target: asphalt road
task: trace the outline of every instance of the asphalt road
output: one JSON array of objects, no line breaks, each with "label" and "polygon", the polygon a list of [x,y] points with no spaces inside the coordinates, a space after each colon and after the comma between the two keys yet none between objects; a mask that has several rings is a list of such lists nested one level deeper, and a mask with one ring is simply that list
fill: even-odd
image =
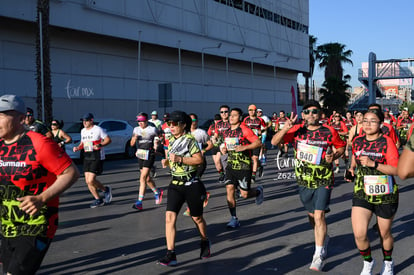
[{"label": "asphalt road", "polygon": [[[264,186],[265,200],[261,206],[256,206],[254,199],[238,200],[237,212],[242,227],[235,230],[225,229],[230,216],[226,204],[225,187],[217,182],[218,175],[213,166],[211,156],[207,157],[209,164],[203,179],[207,189],[212,194],[205,210],[205,218],[208,224],[208,232],[212,245],[212,257],[205,260],[199,260],[199,237],[191,218],[182,216],[183,208],[178,218],[176,247],[178,267],[167,267],[156,264],[157,259],[165,255],[166,249],[164,231],[164,221],[166,201],[166,191],[161,205],[155,205],[152,192],[147,190],[142,213],[131,208],[138,194],[138,168],[135,160],[113,159],[106,161],[104,174],[98,177],[103,183],[111,185],[113,189],[113,201],[111,205],[93,209],[88,208],[92,198],[87,188],[83,177],[61,197],[60,220],[59,229],[40,270],[39,274],[232,274],[317,274],[309,269],[314,249],[313,234],[304,210],[297,194],[297,185],[292,177],[292,168],[282,168],[291,158],[276,164],[275,150],[270,150],[264,176],[256,182]],[[336,178],[336,186],[332,192],[331,211],[327,216],[330,241],[328,248],[328,257],[324,270],[325,274],[359,274],[363,264],[353,239],[350,216],[352,192],[352,184],[344,182],[342,177],[343,167]],[[414,198],[414,180],[399,181],[400,189],[400,206],[393,225],[395,244],[393,256],[396,274],[414,274],[414,215],[412,198]],[[374,271],[379,274],[382,263],[382,254],[378,235],[371,229],[369,233],[373,255],[377,262]],[[158,187],[168,188],[169,180],[168,170],[159,168],[156,183]]]}]

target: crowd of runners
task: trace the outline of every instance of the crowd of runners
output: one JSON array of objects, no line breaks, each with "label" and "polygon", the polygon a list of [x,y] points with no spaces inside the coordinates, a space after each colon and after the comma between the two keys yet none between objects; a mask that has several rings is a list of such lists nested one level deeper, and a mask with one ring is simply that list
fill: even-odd
[{"label": "crowd of runners", "polygon": [[[142,211],[145,192],[148,186],[154,196],[155,204],[161,204],[165,193],[167,197],[165,221],[167,253],[156,262],[166,266],[177,266],[177,258],[175,250],[176,224],[181,208],[186,204],[185,216],[191,217],[200,235],[200,259],[211,257],[211,244],[207,234],[208,227],[203,215],[203,208],[207,206],[210,193],[205,188],[202,178],[207,165],[206,154],[211,154],[217,173],[217,181],[224,185],[229,215],[226,227],[234,230],[241,226],[236,210],[238,198],[255,198],[256,205],[261,205],[266,197],[261,179],[267,162],[267,150],[277,150],[277,158],[292,156],[295,160],[295,173],[300,198],[314,232],[315,249],[310,266],[311,270],[322,271],[328,252],[329,235],[325,215],[330,211],[329,206],[331,195],[334,190],[334,175],[340,176],[340,159],[343,163],[343,176],[345,180],[354,183],[351,220],[356,246],[363,259],[362,274],[372,274],[375,261],[371,255],[371,248],[367,234],[370,220],[375,215],[383,253],[383,264],[381,274],[393,274],[394,266],[392,255],[394,243],[391,231],[392,223],[398,207],[398,186],[393,176],[404,178],[414,176],[413,168],[408,164],[413,162],[413,125],[407,109],[403,109],[397,118],[377,104],[371,104],[368,109],[342,114],[335,112],[327,118],[318,102],[310,101],[304,104],[301,114],[287,113],[283,110],[273,113],[271,117],[264,116],[263,110],[252,104],[245,110],[225,105],[219,107],[212,123],[207,131],[199,128],[198,114],[179,111],[164,114],[162,122],[158,117],[158,112],[152,111],[150,119],[147,113],[142,112],[137,115],[130,145],[136,148],[139,171],[139,184],[137,199],[131,206],[137,211]],[[84,150],[83,168],[88,188],[94,199],[89,207],[93,208],[111,204],[113,190],[96,179],[103,172],[104,147],[112,142],[105,129],[93,124],[94,114],[88,113],[82,117],[81,143],[74,147],[74,151]],[[8,152],[29,132],[39,132],[39,136],[56,141],[56,146],[51,146],[49,152],[63,153],[62,147],[70,141],[70,136],[59,130],[61,122],[54,119],[52,131],[45,130],[41,122],[31,123],[33,113],[32,109],[23,110],[24,103],[14,96],[6,95],[0,105],[0,123],[4,123],[8,115],[13,115],[14,122],[23,125],[11,138],[0,131],[0,147]],[[157,157],[162,158],[162,168],[167,169],[172,178],[167,190],[156,187],[156,172],[155,161]],[[45,202],[23,205],[23,211],[29,214],[24,221],[29,224]],[[6,262],[14,257],[15,246],[19,246],[23,241],[2,246],[2,254],[7,255]],[[18,229],[22,221],[12,217],[6,219],[2,217],[3,225],[8,223],[25,237],[25,231]],[[69,169],[70,162],[66,158],[64,167],[49,167],[59,180],[63,168]],[[47,246],[42,254],[27,270],[37,269],[47,250]],[[51,241],[53,234],[39,230],[39,236]],[[13,169],[4,168],[5,173],[11,177],[16,176],[16,163]],[[23,263],[7,263],[2,266],[14,270]],[[77,178],[75,170],[65,186],[66,189]],[[399,162],[399,148],[406,144],[402,157],[405,163]],[[16,236],[3,231],[3,238],[9,240]],[[18,206],[21,198],[6,198]],[[0,155],[0,161],[10,160],[10,156]],[[40,139],[37,135],[29,134],[30,139]],[[53,185],[53,176],[48,184]],[[33,196],[42,192],[34,191]]]}]

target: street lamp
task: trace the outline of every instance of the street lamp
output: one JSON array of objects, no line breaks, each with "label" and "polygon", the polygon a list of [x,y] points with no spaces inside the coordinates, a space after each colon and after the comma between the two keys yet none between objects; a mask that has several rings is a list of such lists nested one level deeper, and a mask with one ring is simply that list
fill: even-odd
[{"label": "street lamp", "polygon": [[207,47],[203,47],[201,51],[202,63],[202,86],[204,89],[204,51],[208,49],[217,49],[221,47],[222,43],[220,41],[217,46]]},{"label": "street lamp", "polygon": [[270,53],[266,53],[264,56],[252,57],[251,60],[251,85],[253,91],[254,75],[254,59],[267,58],[269,54]]},{"label": "street lamp", "polygon": [[228,88],[229,84],[228,77],[229,69],[228,58],[230,54],[232,54],[243,53],[245,49],[244,47],[239,51],[228,52],[225,54],[226,58],[226,84]]}]

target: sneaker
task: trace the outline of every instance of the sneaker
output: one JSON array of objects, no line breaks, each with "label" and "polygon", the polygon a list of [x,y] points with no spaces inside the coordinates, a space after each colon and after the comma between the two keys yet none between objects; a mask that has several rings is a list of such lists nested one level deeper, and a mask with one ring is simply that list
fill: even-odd
[{"label": "sneaker", "polygon": [[94,208],[102,206],[105,204],[102,198],[98,199],[97,199],[93,201],[90,205],[90,208]]},{"label": "sneaker", "polygon": [[186,210],[183,214],[183,216],[191,216],[190,211],[188,206]]},{"label": "sneaker", "polygon": [[364,262],[363,270],[361,271],[360,275],[372,275],[372,272],[375,264],[375,260],[373,258],[371,262],[365,261]]},{"label": "sneaker", "polygon": [[133,205],[132,208],[140,211],[143,210],[142,201],[137,200]]},{"label": "sneaker", "polygon": [[221,174],[220,175],[218,182],[219,180],[219,183],[225,183],[225,174],[223,173]]},{"label": "sneaker", "polygon": [[163,189],[159,188],[157,190],[157,194],[154,194],[155,200],[155,204],[157,205],[161,204],[163,195]]},{"label": "sneaker", "polygon": [[175,252],[169,250],[165,256],[158,260],[158,264],[166,266],[175,266],[177,265],[177,261]]},{"label": "sneaker", "polygon": [[255,201],[257,205],[258,205],[262,204],[264,199],[264,195],[263,186],[260,185],[256,188],[258,192],[259,190],[259,193],[256,197]]},{"label": "sneaker", "polygon": [[324,240],[323,247],[323,251],[322,255],[323,259],[326,259],[328,252],[328,244],[330,239],[329,235],[326,235]]},{"label": "sneaker", "polygon": [[251,184],[255,184],[256,182],[256,178],[252,176],[251,179]]},{"label": "sneaker", "polygon": [[206,196],[203,203],[203,208],[204,208],[208,205],[208,201],[210,197],[210,192],[206,192]]},{"label": "sneaker", "polygon": [[208,239],[206,240],[201,240],[200,245],[201,248],[200,253],[200,259],[206,259],[210,257],[211,255],[211,250],[210,252],[211,245],[210,241]]},{"label": "sneaker", "polygon": [[105,188],[104,197],[104,203],[106,204],[110,204],[112,200],[112,188],[110,186],[106,186]]},{"label": "sneaker", "polygon": [[337,174],[341,171],[340,170],[339,166],[337,166],[334,171],[335,174]]},{"label": "sneaker", "polygon": [[384,261],[383,264],[382,269],[380,275],[392,275],[394,274],[393,270],[394,266],[394,262],[392,260],[390,261]]},{"label": "sneaker", "polygon": [[322,269],[324,265],[324,261],[322,255],[314,255],[312,261],[310,268],[311,270],[318,271],[322,271]]},{"label": "sneaker", "polygon": [[231,218],[228,224],[227,223],[227,228],[235,228],[240,227],[240,225],[239,221],[237,217],[231,217]]},{"label": "sneaker", "polygon": [[264,170],[262,166],[259,166],[258,169],[258,175],[259,177],[263,177],[264,173]]}]

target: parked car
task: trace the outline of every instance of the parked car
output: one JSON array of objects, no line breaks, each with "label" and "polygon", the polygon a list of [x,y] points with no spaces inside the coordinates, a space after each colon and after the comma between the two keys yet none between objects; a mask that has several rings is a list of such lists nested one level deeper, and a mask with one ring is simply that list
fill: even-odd
[{"label": "parked car", "polygon": [[[99,126],[104,129],[105,129],[112,141],[109,145],[105,146],[104,150],[106,155],[117,154],[124,154],[126,157],[131,158],[135,156],[135,148],[130,146],[130,141],[132,136],[133,128],[127,121],[115,119],[94,119],[94,124]],[[66,144],[65,149],[67,154],[73,159],[81,159],[81,151],[73,152],[73,147],[78,146],[80,143],[81,138],[80,133],[83,127],[83,123],[80,121],[69,125],[63,130],[72,137],[72,143]]]}]

